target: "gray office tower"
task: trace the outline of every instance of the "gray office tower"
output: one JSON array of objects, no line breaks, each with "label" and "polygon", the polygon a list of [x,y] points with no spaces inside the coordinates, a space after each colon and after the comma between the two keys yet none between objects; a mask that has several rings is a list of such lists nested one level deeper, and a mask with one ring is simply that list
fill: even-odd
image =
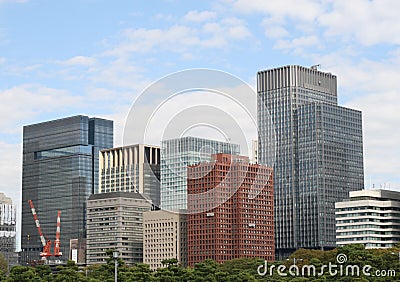
[{"label": "gray office tower", "polygon": [[[276,258],[286,257],[299,248],[326,249],[335,248],[335,203],[348,198],[350,191],[362,190],[364,185],[363,168],[362,119],[361,111],[338,106],[337,95],[337,80],[335,75],[318,71],[316,67],[308,68],[297,66],[287,66],[258,72],[257,78],[258,100],[259,150],[259,163],[274,165],[275,231]],[[275,144],[269,144],[268,139],[274,131],[276,138]]]},{"label": "gray office tower", "polygon": [[21,244],[22,250],[21,263],[26,264],[39,259],[42,246],[28,201],[33,200],[43,233],[49,240],[54,241],[56,232],[57,212],[61,210],[61,250],[63,254],[62,260],[68,259],[70,239],[82,238],[86,237],[86,202],[90,194],[94,193],[98,186],[98,178],[99,150],[113,147],[113,121],[79,115],[71,117],[32,125],[24,126],[23,131],[23,164],[22,187],[22,221]]}]

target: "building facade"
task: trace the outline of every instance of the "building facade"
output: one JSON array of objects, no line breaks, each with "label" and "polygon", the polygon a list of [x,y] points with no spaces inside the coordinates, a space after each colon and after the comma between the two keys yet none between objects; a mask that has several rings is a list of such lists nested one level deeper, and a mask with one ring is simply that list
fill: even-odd
[{"label": "building facade", "polygon": [[13,204],[11,198],[6,197],[4,193],[0,193],[0,252],[6,260],[9,266],[18,265],[18,257],[16,251],[16,208]]},{"label": "building facade", "polygon": [[143,262],[143,213],[151,210],[152,206],[151,200],[142,194],[127,192],[112,192],[108,193],[94,194],[90,196],[87,205],[87,237],[86,244],[87,248],[86,253],[87,254],[86,261],[87,265],[106,263],[107,256],[106,251],[112,249],[119,250],[120,258],[124,260],[127,265],[131,265]]},{"label": "building facade", "polygon": [[[256,164],[250,164],[247,157],[224,154],[217,154],[212,156],[216,161],[189,166],[188,171],[188,264],[191,266],[206,259],[212,259],[218,262],[222,262],[236,258],[251,257],[263,258],[269,261],[274,261],[275,257],[274,246],[274,239],[273,182],[273,173],[271,168]],[[207,174],[203,175],[206,170]]]},{"label": "building facade", "polygon": [[162,141],[161,150],[161,208],[165,210],[175,211],[187,209],[187,166],[211,160],[211,154],[222,153],[232,154],[236,155],[240,153],[240,146],[236,144],[195,137],[185,137],[181,138],[173,139]]},{"label": "building facade", "polygon": [[286,257],[299,248],[329,249],[336,247],[335,216],[335,202],[345,199],[350,191],[363,189],[363,163],[362,118],[360,111],[338,106],[337,95],[337,76],[319,71],[315,67],[309,68],[298,66],[287,66],[259,72],[257,82],[258,93],[259,163],[274,166],[275,194],[275,218],[276,250],[278,258]]},{"label": "building facade", "polygon": [[187,215],[184,213],[173,213],[168,211],[158,210],[143,213],[143,262],[149,265],[151,270],[155,270],[162,267],[166,267],[162,263],[163,260],[176,258],[181,266],[186,267],[187,265]]},{"label": "building facade", "polygon": [[335,204],[336,212],[336,232],[337,246],[343,246],[349,244],[364,244],[366,248],[386,248],[393,247],[396,243],[400,242],[400,192],[387,190],[374,189],[370,190],[363,190],[350,192],[349,199]]},{"label": "building facade", "polygon": [[251,162],[254,163],[258,163],[258,140],[252,140],[252,153]]},{"label": "building facade", "polygon": [[61,250],[66,258],[68,258],[70,239],[82,238],[86,237],[86,202],[90,194],[97,190],[98,184],[98,156],[100,150],[113,146],[113,121],[80,115],[26,126],[23,129],[23,164],[22,187],[22,220],[21,243],[22,250],[21,263],[28,263],[33,260],[38,260],[42,247],[28,201],[33,200],[43,233],[51,241],[55,240],[57,212],[61,210]]},{"label": "building facade", "polygon": [[78,239],[71,239],[70,242],[70,246],[69,259],[73,261],[78,265],[86,265],[86,238],[80,238]]},{"label": "building facade", "polygon": [[99,174],[99,193],[105,193],[122,191],[123,192],[133,192],[145,194],[151,199],[155,207],[160,207],[160,147],[138,144],[135,145],[109,149],[100,151],[99,164],[100,173]]}]

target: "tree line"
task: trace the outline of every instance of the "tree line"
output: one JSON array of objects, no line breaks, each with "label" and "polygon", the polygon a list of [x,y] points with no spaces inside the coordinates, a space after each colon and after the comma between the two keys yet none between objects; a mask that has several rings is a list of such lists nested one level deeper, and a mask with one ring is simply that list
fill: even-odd
[{"label": "tree line", "polygon": [[[291,281],[295,282],[306,281],[356,281],[360,282],[373,281],[400,281],[400,244],[388,249],[366,249],[360,243],[337,248],[329,251],[300,249],[293,253],[288,259],[272,262],[266,262],[262,259],[252,258],[244,258],[231,260],[223,263],[218,263],[212,260],[206,260],[191,267],[181,267],[176,259],[163,260],[164,268],[160,268],[155,271],[151,270],[148,265],[139,263],[133,266],[127,266],[122,259],[118,258],[118,282],[158,282],[182,282],[186,281],[201,282],[244,282],[267,281]],[[106,264],[93,265],[81,269],[71,260],[65,266],[56,266],[56,271],[52,271],[49,265],[23,266],[14,266],[8,271],[7,264],[0,254],[0,281],[15,282],[31,281],[38,282],[114,282],[114,260],[112,256],[112,250],[109,250]]]}]

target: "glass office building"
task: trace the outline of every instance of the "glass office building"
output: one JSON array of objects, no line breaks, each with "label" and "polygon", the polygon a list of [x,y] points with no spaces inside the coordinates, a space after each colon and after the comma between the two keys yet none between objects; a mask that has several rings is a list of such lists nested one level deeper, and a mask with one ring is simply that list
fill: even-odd
[{"label": "glass office building", "polygon": [[187,166],[204,162],[211,161],[212,156],[213,154],[222,153],[236,155],[240,154],[240,146],[237,144],[195,137],[184,137],[161,141],[161,208],[166,210],[175,211],[182,209],[187,209]]},{"label": "glass office building", "polygon": [[[335,203],[348,197],[349,192],[363,189],[364,182],[363,169],[362,117],[359,111],[338,106],[336,76],[319,71],[315,68],[307,68],[299,66],[287,66],[258,72],[258,114],[259,136],[259,163],[274,166],[274,178],[276,253],[278,258],[286,257],[299,248],[327,249],[335,247]],[[276,137],[276,144],[269,144],[268,139],[273,132]]]},{"label": "glass office building", "polygon": [[49,240],[54,241],[56,230],[57,211],[61,210],[61,249],[65,261],[68,257],[70,239],[82,238],[86,237],[86,202],[90,194],[94,193],[98,188],[98,180],[99,150],[113,147],[113,121],[79,115],[72,117],[24,126],[23,131],[23,164],[22,187],[22,219],[21,242],[22,251],[21,263],[25,264],[40,258],[39,254],[42,248],[37,229],[34,222],[28,200],[33,200],[43,233]]}]

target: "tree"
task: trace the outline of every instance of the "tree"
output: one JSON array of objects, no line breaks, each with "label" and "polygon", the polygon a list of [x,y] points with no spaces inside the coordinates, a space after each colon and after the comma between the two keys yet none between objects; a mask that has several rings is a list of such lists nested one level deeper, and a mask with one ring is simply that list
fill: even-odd
[{"label": "tree", "polygon": [[34,268],[36,273],[41,279],[41,280],[51,282],[49,281],[53,281],[53,275],[51,269],[49,265],[38,265]]},{"label": "tree", "polygon": [[34,268],[26,266],[15,266],[11,268],[10,274],[8,278],[8,281],[13,282],[39,282],[43,281],[37,274],[34,269]]},{"label": "tree", "polygon": [[154,275],[153,277],[153,272],[150,268],[148,264],[139,263],[131,267],[126,271],[121,274],[122,281],[131,282],[150,282],[155,280]]},{"label": "tree", "polygon": [[5,273],[3,274],[8,273],[8,263],[3,254],[1,252],[0,254],[0,272]]}]

